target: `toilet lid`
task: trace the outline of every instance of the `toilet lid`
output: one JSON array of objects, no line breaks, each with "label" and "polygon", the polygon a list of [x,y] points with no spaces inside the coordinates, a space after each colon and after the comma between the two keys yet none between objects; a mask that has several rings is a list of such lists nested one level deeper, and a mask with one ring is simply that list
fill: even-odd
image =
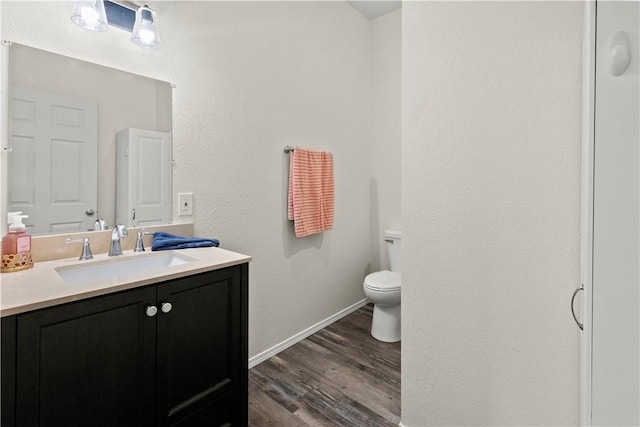
[{"label": "toilet lid", "polygon": [[401,273],[387,270],[372,273],[366,276],[364,282],[365,286],[373,290],[382,291],[395,291],[401,289]]}]

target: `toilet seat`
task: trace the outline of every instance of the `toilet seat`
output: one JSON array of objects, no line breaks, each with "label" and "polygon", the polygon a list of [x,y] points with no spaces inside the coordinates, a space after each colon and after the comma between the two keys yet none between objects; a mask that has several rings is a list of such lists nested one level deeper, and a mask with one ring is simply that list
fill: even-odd
[{"label": "toilet seat", "polygon": [[380,292],[388,292],[399,291],[401,288],[401,273],[387,270],[372,273],[366,276],[364,280],[364,285],[369,289]]}]

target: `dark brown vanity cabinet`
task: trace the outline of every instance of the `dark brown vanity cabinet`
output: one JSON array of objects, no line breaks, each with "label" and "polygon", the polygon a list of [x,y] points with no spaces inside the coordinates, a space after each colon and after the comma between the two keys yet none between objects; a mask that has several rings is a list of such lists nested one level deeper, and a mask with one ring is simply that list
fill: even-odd
[{"label": "dark brown vanity cabinet", "polygon": [[234,266],[135,289],[2,318],[2,426],[245,426],[247,422],[247,311],[248,264]]}]

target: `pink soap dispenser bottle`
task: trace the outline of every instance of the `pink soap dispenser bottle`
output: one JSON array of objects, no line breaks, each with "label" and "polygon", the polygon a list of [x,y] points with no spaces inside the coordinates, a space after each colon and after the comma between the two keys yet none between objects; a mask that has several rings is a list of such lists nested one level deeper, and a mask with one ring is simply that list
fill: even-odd
[{"label": "pink soap dispenser bottle", "polygon": [[2,239],[2,257],[0,267],[0,272],[4,273],[9,272],[15,272],[25,270],[33,267],[33,261],[31,251],[31,236],[26,232],[26,228],[22,221],[23,218],[29,217],[18,213],[10,216],[10,224],[8,233]]}]

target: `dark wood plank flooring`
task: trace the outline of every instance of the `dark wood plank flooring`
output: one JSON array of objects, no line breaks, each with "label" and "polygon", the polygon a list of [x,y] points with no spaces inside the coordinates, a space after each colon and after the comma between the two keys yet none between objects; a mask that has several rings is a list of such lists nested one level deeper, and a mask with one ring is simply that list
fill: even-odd
[{"label": "dark wood plank flooring", "polygon": [[367,305],[249,370],[249,425],[255,427],[275,426],[290,427],[327,426],[350,426],[383,427],[398,426],[400,419],[400,343],[385,343],[375,340],[370,334],[372,306]]}]

